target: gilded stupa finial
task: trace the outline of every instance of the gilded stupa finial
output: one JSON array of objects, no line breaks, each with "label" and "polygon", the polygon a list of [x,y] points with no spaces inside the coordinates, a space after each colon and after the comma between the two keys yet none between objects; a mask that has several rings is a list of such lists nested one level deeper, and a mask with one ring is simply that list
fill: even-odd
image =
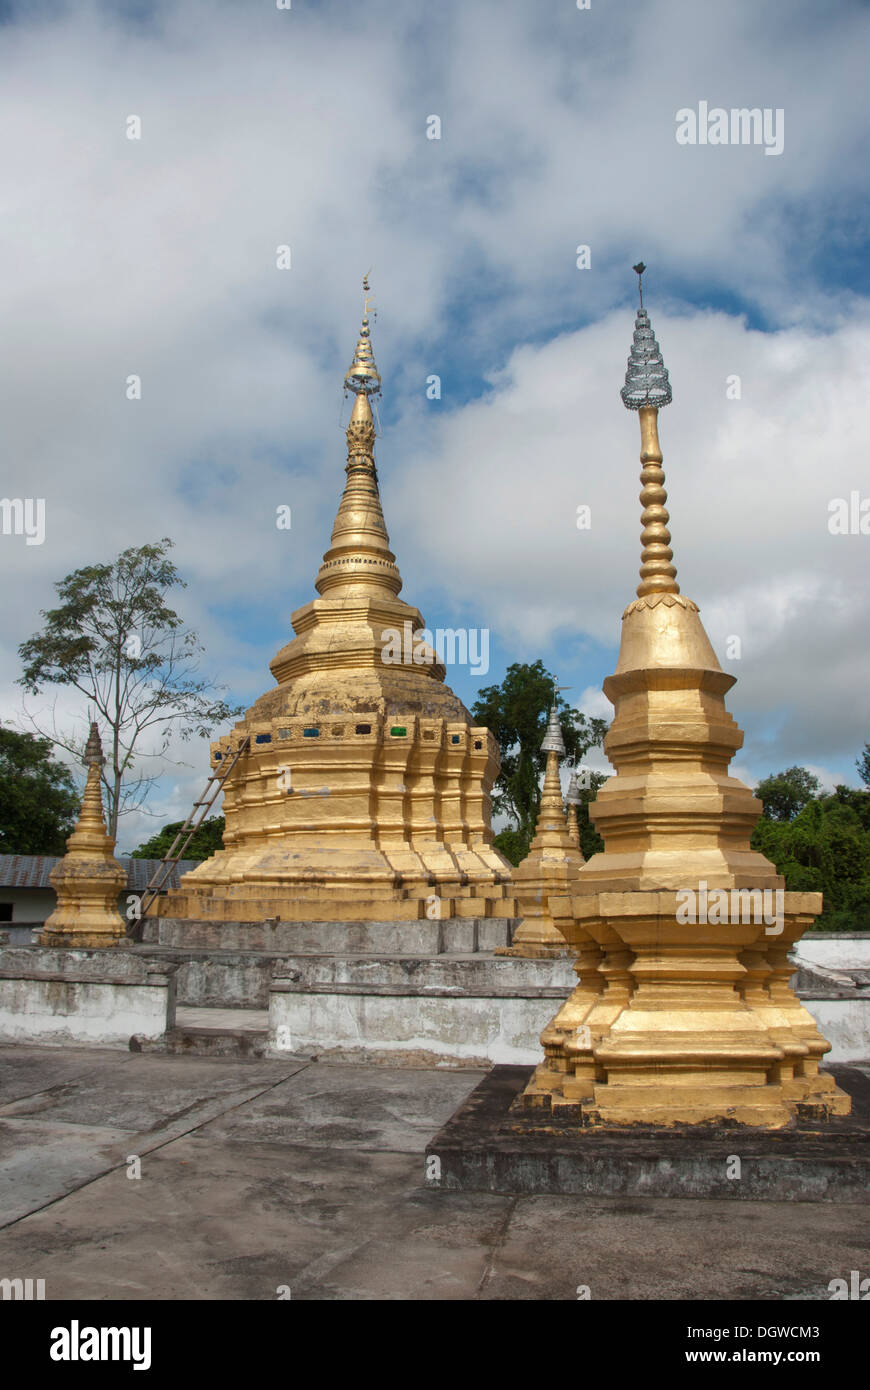
[{"label": "gilded stupa finial", "polygon": [[370,303],[371,295],[368,274],[363,279],[364,302],[362,324],[353,359],[344,381],[345,390],[358,394],[362,393],[367,397],[380,394],[381,378],[376,366],[374,359],[370,336]]},{"label": "gilded stupa finial", "polygon": [[344,378],[344,389],[354,393],[354,400],[346,430],[347,447],[346,484],[333,527],[330,549],[326,552],[315,583],[318,593],[337,596],[350,591],[398,595],[403,585],[390,545],[382,510],[374,455],[375,429],[370,400],[381,391],[381,378],[375,363],[370,333],[370,322],[374,316],[368,275],[363,278],[364,302],[362,324],[352,362]]},{"label": "gilded stupa finial", "polygon": [[672,402],[672,393],[668,372],[642,300],[642,276],[647,267],[641,261],[633,267],[638,276],[640,300],[624,385],[620,392],[625,408],[638,411],[641,430],[642,533],[641,582],[637,589],[639,599],[651,594],[679,593],[668,526],[669,514],[666,508],[667,495],[657,425],[658,410]]}]

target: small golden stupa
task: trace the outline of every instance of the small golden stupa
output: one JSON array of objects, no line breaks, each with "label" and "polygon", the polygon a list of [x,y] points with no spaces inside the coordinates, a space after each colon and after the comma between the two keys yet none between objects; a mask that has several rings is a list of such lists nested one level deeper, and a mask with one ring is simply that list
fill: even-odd
[{"label": "small golden stupa", "polygon": [[545,1058],[519,1102],[523,1106],[578,1109],[582,1125],[741,1124],[777,1129],[798,1112],[822,1119],[850,1112],[850,1100],[818,1066],[830,1047],[790,988],[788,951],[821,910],[821,894],[787,892],[774,866],[749,845],[762,803],[727,770],[744,737],[725,708],[724,696],[736,679],[722,671],[699,618],[697,605],[680,593],[673,558],[657,424],[659,409],[671,402],[671,386],[641,298],[622,400],[639,415],[641,435],[642,562],[637,597],[625,610],[617,671],[603,683],[616,715],[603,747],[617,772],[599,790],[591,816],[606,845],[579,870],[580,887],[567,904],[553,904],[563,931],[577,951],[578,986],[542,1034]]},{"label": "small golden stupa", "polygon": [[125,945],[127,941],[125,922],[118,909],[118,898],[126,883],[126,874],[114,856],[114,839],[107,834],[103,811],[101,785],[102,749],[97,724],[92,721],[83,761],[88,770],[80,813],[75,829],[67,841],[67,852],[49,875],[57,896],[57,906],[46,921],[39,937],[39,945],[89,948]]},{"label": "small golden stupa", "polygon": [[271,661],[276,686],[256,702],[233,731],[211,747],[214,770],[249,736],[250,742],[226,783],[224,848],[185,876],[160,911],[172,918],[232,920],[393,920],[458,916],[515,916],[509,885],[510,866],[492,846],[491,790],[501,762],[496,741],[488,729],[475,727],[467,710],[444,682],[445,668],[420,634],[426,630],[419,610],[399,599],[402,581],[384,522],[374,455],[375,430],[371,402],[382,384],[371,349],[368,282],[362,328],[344,385],[354,398],[347,431],[346,482],[327,551],[314,584],[319,596],[291,614],[295,636]]},{"label": "small golden stupa", "polygon": [[[577,806],[581,803],[580,790],[576,771],[572,771],[566,793],[566,816],[569,838],[576,849],[581,850],[581,842],[577,810]],[[580,861],[585,863],[585,857]]]},{"label": "small golden stupa", "polygon": [[[551,897],[564,896],[579,890],[578,870],[585,861],[579,846],[579,834],[573,839],[563,805],[559,772],[559,759],[565,755],[565,747],[555,702],[550,709],[547,730],[541,747],[547,754],[546,770],[535,834],[526,857],[512,872],[512,887],[517,900],[517,912],[523,919],[514,934],[511,947],[497,948],[496,954],[528,958],[542,958],[563,956],[570,952],[565,937],[556,924],[550,906]],[[574,824],[575,831],[577,827],[575,811]]]}]

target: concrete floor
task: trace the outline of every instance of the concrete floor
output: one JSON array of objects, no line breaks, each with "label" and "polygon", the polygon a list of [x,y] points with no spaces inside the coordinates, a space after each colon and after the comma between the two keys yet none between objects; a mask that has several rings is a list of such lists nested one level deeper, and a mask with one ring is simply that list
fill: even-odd
[{"label": "concrete floor", "polygon": [[[401,1299],[576,1300],[578,1285],[588,1285],[593,1299],[829,1299],[828,1282],[855,1269],[870,1273],[867,1206],[701,1200],[535,1197],[440,1193],[422,1188],[423,1148],[479,1080],[482,1073],[192,1057],[114,1051],[0,1047],[0,1277],[45,1279],[47,1299],[274,1300],[285,1285],[294,1300]],[[126,1176],[131,1155],[141,1159],[141,1178]]]}]

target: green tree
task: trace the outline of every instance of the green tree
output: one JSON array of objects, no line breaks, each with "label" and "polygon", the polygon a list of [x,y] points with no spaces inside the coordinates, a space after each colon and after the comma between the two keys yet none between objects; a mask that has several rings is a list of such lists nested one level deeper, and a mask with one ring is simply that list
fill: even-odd
[{"label": "green tree", "polygon": [[816,797],[820,788],[819,779],[805,768],[794,766],[775,774],[771,774],[756,786],[755,795],[763,801],[765,817],[775,821],[792,821],[808,803]]},{"label": "green tree", "polygon": [[510,829],[517,838],[502,841],[510,850],[502,850],[512,862],[518,862],[528,852],[540,807],[541,780],[546,764],[546,754],[541,751],[549,710],[555,699],[566,750],[566,764],[570,767],[579,763],[589,749],[601,743],[608,728],[606,720],[588,717],[573,710],[555,689],[555,678],[545,669],[541,660],[531,663],[515,663],[509,667],[501,684],[483,688],[471,711],[476,723],[488,727],[498,742],[501,754],[501,770],[493,789],[493,811],[508,817],[513,823]]},{"label": "green tree", "polygon": [[79,797],[71,774],[67,768],[52,758],[50,740],[0,726],[0,854],[63,855],[79,809]]},{"label": "green tree", "polygon": [[528,845],[523,836],[517,829],[507,828],[495,835],[493,841],[494,847],[514,866],[520,864],[528,851]]},{"label": "green tree", "polygon": [[[817,930],[870,930],[870,829],[849,796],[840,795],[852,789],[838,788],[834,794],[810,800],[792,820],[760,818],[753,833],[751,846],[772,861],[785,879],[787,891],[821,891],[824,895],[823,912],[814,924]],[[870,794],[854,791],[853,796],[870,798]]]},{"label": "green tree", "polygon": [[865,743],[861,757],[856,762],[856,766],[862,781],[866,788],[870,789],[870,743]]},{"label": "green tree", "polygon": [[[141,806],[158,775],[131,777],[144,755],[139,744],[143,736],[158,737],[159,750],[146,756],[164,758],[173,731],[184,740],[195,734],[206,738],[216,724],[224,724],[241,713],[216,695],[225,688],[196,675],[202,648],[195,633],[186,629],[180,616],[166,602],[170,590],[186,586],[167,554],[173,543],[166,537],[158,543],[125,550],[114,562],[83,567],[55,584],[61,605],[43,613],[44,629],[19,647],[25,670],[18,681],[29,693],[37,694],[46,686],[71,687],[79,692],[101,722],[107,760],[103,776],[109,833],[116,837],[119,817]],[[53,742],[80,757],[83,740],[55,728],[49,736]]]},{"label": "green tree", "polygon": [[590,809],[599,789],[607,779],[609,774],[595,772],[591,772],[589,778],[589,786],[581,789],[581,804],[577,807],[578,827],[582,853],[587,861],[595,854],[603,852],[605,848],[604,841],[595,829],[590,817]]},{"label": "green tree", "polygon": [[[201,823],[189,844],[184,850],[184,858],[204,860],[223,847],[223,834],[225,823],[224,816],[209,817]],[[131,858],[154,859],[162,859],[171,847],[184,822],[180,821],[164,825],[161,831],[132,852]]]}]

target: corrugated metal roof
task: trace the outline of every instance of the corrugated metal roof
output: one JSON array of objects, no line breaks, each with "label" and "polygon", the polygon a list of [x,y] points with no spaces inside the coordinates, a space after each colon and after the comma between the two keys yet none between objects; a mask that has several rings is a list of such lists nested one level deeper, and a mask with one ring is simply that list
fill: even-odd
[{"label": "corrugated metal roof", "polygon": [[49,877],[51,871],[59,861],[58,857],[19,855],[1,855],[0,860],[0,886],[22,888],[51,888]]},{"label": "corrugated metal roof", "polygon": [[[51,889],[50,874],[55,865],[60,862],[59,857],[24,855],[0,855],[0,888]],[[119,860],[127,875],[127,889],[140,892],[145,889],[149,880],[161,861],[148,859],[137,859],[121,856]],[[182,860],[173,870],[169,877],[167,886],[177,889],[179,876],[194,868],[202,861]]]}]

